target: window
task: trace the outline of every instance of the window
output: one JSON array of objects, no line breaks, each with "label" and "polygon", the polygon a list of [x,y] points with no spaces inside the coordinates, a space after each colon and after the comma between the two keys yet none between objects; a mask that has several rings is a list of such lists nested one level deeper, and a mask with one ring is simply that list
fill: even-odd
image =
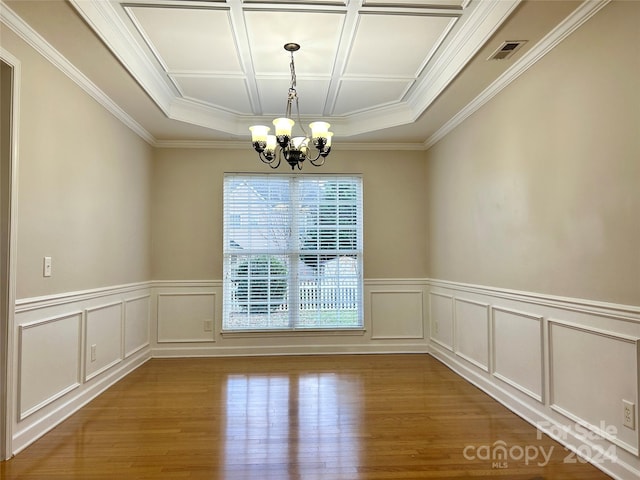
[{"label": "window", "polygon": [[264,330],[345,329],[362,327],[362,183],[359,176],[265,175],[227,174],[224,180],[224,278],[223,331]]}]

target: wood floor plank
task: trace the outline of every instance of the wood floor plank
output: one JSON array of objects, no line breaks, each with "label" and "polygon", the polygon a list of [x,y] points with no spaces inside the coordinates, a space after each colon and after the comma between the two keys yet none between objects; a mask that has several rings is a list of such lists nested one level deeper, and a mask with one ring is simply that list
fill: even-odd
[{"label": "wood floor plank", "polygon": [[[584,464],[547,436],[538,437],[536,429],[428,355],[344,355],[328,356],[156,359],[147,362],[14,458],[0,465],[3,480],[81,479],[111,479],[342,480],[503,478],[513,480],[598,480],[610,478],[590,464]],[[516,453],[528,449],[531,459],[508,458],[500,464],[477,454],[496,446],[499,441]]]}]

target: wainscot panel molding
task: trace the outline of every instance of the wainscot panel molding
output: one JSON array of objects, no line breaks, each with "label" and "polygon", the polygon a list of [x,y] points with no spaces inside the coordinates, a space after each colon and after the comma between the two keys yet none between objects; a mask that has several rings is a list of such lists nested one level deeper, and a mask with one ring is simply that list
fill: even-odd
[{"label": "wainscot panel molding", "polygon": [[[640,478],[638,411],[640,376],[640,306],[622,305],[432,279],[426,281],[430,304],[430,332],[429,353],[545,433],[613,477],[626,480]],[[623,400],[632,403],[636,422],[634,429],[623,426]],[[452,343],[434,329],[451,323],[454,334]]]},{"label": "wainscot panel molding", "polygon": [[[582,326],[573,323],[549,318],[550,355],[552,367],[550,377],[550,407],[575,422],[588,426],[591,431],[638,456],[639,438],[637,424],[635,430],[623,426],[623,417],[620,413],[620,398],[636,403],[633,399],[638,398],[637,381],[639,371],[638,364],[640,342],[637,338]],[[594,386],[601,392],[607,392],[607,395],[594,395]],[[583,402],[584,397],[592,397],[590,402]],[[582,365],[580,369],[572,368],[575,364]]]},{"label": "wainscot panel molding", "polygon": [[85,309],[85,339],[84,343],[85,347],[85,382],[114,366],[123,359],[122,336],[123,310],[123,301]]},{"label": "wainscot panel molding", "polygon": [[[371,339],[424,339],[423,290],[370,290],[368,297],[370,302],[369,309],[371,313]],[[388,321],[393,318],[393,322]]]},{"label": "wainscot panel molding", "polygon": [[15,393],[14,404],[17,411],[13,415],[11,451],[16,454],[151,357],[149,342],[150,318],[150,283],[137,283],[17,300],[14,318],[15,343],[13,380],[11,391]]},{"label": "wainscot panel molding", "polygon": [[425,279],[365,279],[363,289],[364,329],[324,332],[320,330],[271,332],[222,332],[222,314],[223,282],[219,280],[152,281],[152,303],[153,307],[152,318],[157,318],[157,323],[152,322],[152,349],[155,357],[250,355],[328,354],[337,353],[392,353],[407,352],[426,353],[428,348],[425,334],[427,314],[425,308],[426,288]]},{"label": "wainscot panel molding", "polygon": [[486,303],[456,297],[454,301],[455,334],[454,338],[455,354],[466,361],[471,363],[486,372],[489,372],[490,347],[490,305]]},{"label": "wainscot panel molding", "polygon": [[129,299],[125,301],[125,313],[124,317],[125,325],[124,329],[123,348],[125,354],[125,358],[127,358],[145,347],[149,346],[150,338],[150,293],[139,297]]},{"label": "wainscot panel molding", "polygon": [[438,292],[429,292],[430,299],[429,303],[430,307],[430,337],[431,341],[450,351],[454,351],[454,347],[453,343],[454,339],[454,314],[453,310],[454,306],[454,296]]},{"label": "wainscot panel molding", "polygon": [[170,343],[215,342],[214,325],[216,306],[216,293],[184,292],[174,292],[170,293],[157,293],[157,343]]},{"label": "wainscot panel molding", "polygon": [[517,311],[501,307],[494,306],[491,308],[492,314],[492,366],[491,371],[494,377],[511,385],[539,402],[543,401],[544,378],[543,363],[543,320],[542,316]]},{"label": "wainscot panel molding", "polygon": [[72,312],[66,315],[48,318],[19,325],[19,340],[17,344],[19,352],[18,376],[19,382],[18,396],[19,418],[22,420],[74,389],[80,385],[81,359],[81,344],[80,339],[82,312]]}]

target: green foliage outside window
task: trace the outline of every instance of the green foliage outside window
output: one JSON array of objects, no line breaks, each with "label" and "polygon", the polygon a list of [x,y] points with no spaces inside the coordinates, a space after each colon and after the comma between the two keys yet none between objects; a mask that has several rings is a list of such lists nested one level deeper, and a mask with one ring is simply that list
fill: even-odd
[{"label": "green foliage outside window", "polygon": [[250,313],[264,313],[276,311],[284,303],[287,291],[287,266],[276,257],[263,255],[244,261],[237,266],[234,278],[236,285],[236,298],[241,308]]}]

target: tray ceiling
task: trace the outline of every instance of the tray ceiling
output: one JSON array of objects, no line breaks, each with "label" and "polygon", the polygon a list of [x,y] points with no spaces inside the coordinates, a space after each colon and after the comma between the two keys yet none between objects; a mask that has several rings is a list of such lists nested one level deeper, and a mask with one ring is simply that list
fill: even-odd
[{"label": "tray ceiling", "polygon": [[290,80],[289,55],[282,47],[287,42],[299,43],[302,49],[294,54],[302,119],[326,119],[333,124],[336,135],[347,136],[413,122],[462,69],[508,16],[519,1],[418,0],[400,1],[378,0],[351,1],[319,0],[307,2],[221,0],[217,1],[174,0],[102,1],[72,0],[74,6],[168,117],[235,135],[245,134],[248,125],[263,117],[267,120],[283,114]]},{"label": "tray ceiling", "polygon": [[[546,44],[565,34],[553,33],[555,28],[572,29],[570,20],[581,5],[586,12],[590,3],[579,0],[538,1],[534,0],[284,0],[266,2],[247,0],[0,0],[2,18],[16,32],[48,55],[100,101],[152,144],[248,141],[250,124],[267,123],[284,113],[290,79],[289,54],[282,46],[289,41],[302,45],[294,55],[302,121],[328,120],[339,144],[393,145],[397,148],[424,148],[456,119],[519,62],[527,68],[548,50]],[[504,41],[528,40],[509,60],[487,60]]]}]

